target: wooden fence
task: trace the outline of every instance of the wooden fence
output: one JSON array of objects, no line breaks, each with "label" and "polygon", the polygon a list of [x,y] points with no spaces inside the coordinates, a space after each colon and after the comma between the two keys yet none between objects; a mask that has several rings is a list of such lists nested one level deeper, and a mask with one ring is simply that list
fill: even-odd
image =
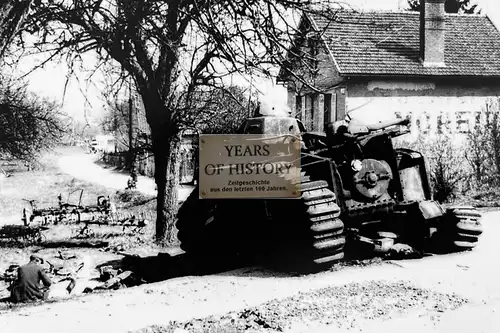
[{"label": "wooden fence", "polygon": [[[190,146],[184,146],[181,148],[180,159],[180,183],[191,182],[194,175],[195,161],[194,149]],[[154,165],[154,155],[149,153],[150,154],[143,154],[137,157],[137,166],[138,174],[150,177],[154,177],[155,168]],[[120,168],[126,168],[127,154],[128,153],[124,152],[113,153],[104,151],[102,160],[105,164]]]}]

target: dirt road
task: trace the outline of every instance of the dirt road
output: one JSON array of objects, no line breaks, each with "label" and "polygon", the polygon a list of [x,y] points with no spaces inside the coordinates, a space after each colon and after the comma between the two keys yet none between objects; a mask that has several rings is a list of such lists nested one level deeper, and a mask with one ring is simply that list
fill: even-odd
[{"label": "dirt road", "polygon": [[[95,163],[97,158],[96,155],[89,154],[82,150],[81,152],[73,152],[71,155],[61,156],[59,160],[59,168],[64,172],[76,178],[90,182],[96,183],[107,187],[111,189],[122,190],[127,186],[127,181],[129,177],[128,173],[117,172],[110,169],[103,168]],[[153,179],[145,176],[138,176],[137,186],[137,190],[149,195],[156,195],[155,183]],[[179,191],[179,200],[182,201],[188,196],[192,189],[192,187],[186,186],[180,186]]]},{"label": "dirt road", "polygon": [[[192,318],[241,310],[250,306],[256,306],[264,302],[330,286],[342,286],[353,282],[368,283],[372,281],[394,282],[399,281],[409,281],[422,288],[429,288],[437,292],[454,293],[469,299],[470,303],[454,311],[414,309],[402,315],[393,315],[388,318],[370,320],[358,319],[355,331],[374,332],[400,332],[403,326],[405,332],[497,332],[500,325],[500,285],[497,281],[500,274],[500,266],[496,257],[500,250],[500,243],[496,240],[500,232],[500,212],[485,213],[484,233],[479,246],[474,251],[466,253],[432,257],[416,260],[385,262],[379,266],[359,268],[351,267],[335,272],[328,272],[302,277],[281,276],[257,269],[246,268],[221,274],[199,277],[189,276],[117,291],[102,295],[90,295],[62,303],[49,304],[0,313],[1,333],[29,332],[36,328],[37,332],[64,333],[95,332],[120,333],[138,329],[154,324],[167,325],[170,320],[186,320]],[[335,326],[318,326],[312,322],[288,330],[288,332],[311,332],[324,333],[341,331]],[[394,300],[381,298],[381,302],[389,303]]]}]

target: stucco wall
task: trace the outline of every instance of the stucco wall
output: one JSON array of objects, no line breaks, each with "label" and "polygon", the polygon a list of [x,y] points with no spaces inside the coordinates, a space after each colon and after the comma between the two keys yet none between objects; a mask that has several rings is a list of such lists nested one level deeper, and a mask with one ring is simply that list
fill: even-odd
[{"label": "stucco wall", "polygon": [[442,129],[453,133],[460,132],[460,128],[465,129],[466,126],[473,126],[476,114],[484,109],[486,101],[491,98],[496,98],[500,93],[500,81],[496,82],[445,81],[439,82],[424,80],[369,80],[362,82],[352,82],[348,84],[347,109],[352,117],[359,118],[369,122],[374,122],[392,118],[397,114],[404,116],[411,115],[412,121],[412,132],[415,136],[421,131],[432,135],[437,132],[439,119],[448,125]]}]

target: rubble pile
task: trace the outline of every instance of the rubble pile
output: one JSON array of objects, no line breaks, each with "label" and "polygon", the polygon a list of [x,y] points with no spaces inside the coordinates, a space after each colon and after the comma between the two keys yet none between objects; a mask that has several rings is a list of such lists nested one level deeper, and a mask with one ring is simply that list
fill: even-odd
[{"label": "rubble pile", "polygon": [[454,310],[470,301],[455,294],[444,294],[416,287],[405,281],[394,282],[376,281],[363,283],[353,283],[341,286],[330,287],[310,292],[300,293],[295,296],[280,300],[274,300],[260,306],[226,314],[221,316],[212,316],[205,318],[195,319],[185,322],[173,322],[168,326],[162,327],[154,326],[137,331],[134,333],[162,333],[173,332],[177,333],[234,332],[280,332],[290,329],[296,323],[305,322],[314,325],[334,325],[340,328],[356,328],[356,320],[361,318],[365,319],[386,318],[407,312],[412,309],[419,309],[425,312],[430,311],[439,313],[449,310]]}]

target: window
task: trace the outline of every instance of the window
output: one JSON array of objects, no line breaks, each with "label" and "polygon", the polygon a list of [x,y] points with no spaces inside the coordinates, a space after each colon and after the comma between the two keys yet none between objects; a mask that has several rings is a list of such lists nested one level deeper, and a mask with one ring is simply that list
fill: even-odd
[{"label": "window", "polygon": [[325,94],[324,97],[324,119],[323,124],[324,122],[324,128],[326,128],[328,123],[333,121],[332,116],[332,110],[331,106],[332,102],[332,94]]},{"label": "window", "polygon": [[346,105],[346,89],[344,88],[337,88],[335,91],[335,121],[343,120],[345,119]]},{"label": "window", "polygon": [[313,131],[317,130],[317,124],[316,126],[317,118],[318,109],[317,111],[318,94],[307,94],[305,97],[305,120],[303,120],[304,124],[304,125],[308,130]]},{"label": "window", "polygon": [[328,123],[335,121],[335,114],[334,114],[336,99],[334,94],[331,93],[327,94],[308,94],[304,96],[295,96],[295,103],[296,117],[302,121],[307,130],[314,131],[324,131]]}]

